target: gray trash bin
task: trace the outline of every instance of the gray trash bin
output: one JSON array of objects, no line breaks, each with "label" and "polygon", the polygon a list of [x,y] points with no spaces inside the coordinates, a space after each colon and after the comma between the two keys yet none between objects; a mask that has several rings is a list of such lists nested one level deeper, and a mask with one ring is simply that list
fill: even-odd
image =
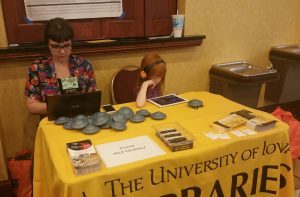
[{"label": "gray trash bin", "polygon": [[275,69],[277,70],[280,75],[280,80],[270,83],[266,85],[265,97],[266,99],[275,103],[283,103],[295,101],[300,100],[300,86],[299,88],[300,80],[300,45],[288,45],[282,46],[272,47],[269,53],[269,57],[270,61]]},{"label": "gray trash bin", "polygon": [[210,92],[213,93],[222,95],[227,98],[234,101],[247,106],[252,107],[257,107],[261,86],[264,83],[276,80],[278,80],[279,76],[276,70],[272,68],[272,69],[263,68],[251,65],[244,61],[235,61],[237,62],[232,62],[213,65],[209,72],[210,76]]}]

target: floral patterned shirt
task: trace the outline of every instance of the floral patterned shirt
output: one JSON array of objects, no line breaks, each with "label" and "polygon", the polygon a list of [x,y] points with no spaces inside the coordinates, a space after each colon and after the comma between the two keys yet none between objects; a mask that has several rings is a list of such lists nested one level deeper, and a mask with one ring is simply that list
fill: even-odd
[{"label": "floral patterned shirt", "polygon": [[[44,57],[34,61],[29,67],[28,74],[25,86],[25,90],[24,94],[28,97],[42,102],[46,102],[46,96],[54,95],[58,95],[62,94],[62,92],[56,74],[54,63],[52,57]],[[79,88],[78,92],[90,92],[96,90],[96,83],[94,74],[92,66],[88,61],[81,57],[71,55],[70,58],[69,71],[70,69],[70,77],[77,77]]]}]

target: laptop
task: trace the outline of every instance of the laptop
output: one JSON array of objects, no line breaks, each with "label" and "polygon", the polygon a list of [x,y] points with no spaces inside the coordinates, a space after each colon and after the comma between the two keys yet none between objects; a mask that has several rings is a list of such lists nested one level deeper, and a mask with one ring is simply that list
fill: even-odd
[{"label": "laptop", "polygon": [[81,93],[71,94],[57,95],[51,96],[47,96],[47,113],[48,119],[49,121],[54,120],[61,116],[72,117],[73,117],[80,114],[86,115],[90,115],[96,112],[100,112],[101,100],[101,91],[96,91],[92,92]]}]

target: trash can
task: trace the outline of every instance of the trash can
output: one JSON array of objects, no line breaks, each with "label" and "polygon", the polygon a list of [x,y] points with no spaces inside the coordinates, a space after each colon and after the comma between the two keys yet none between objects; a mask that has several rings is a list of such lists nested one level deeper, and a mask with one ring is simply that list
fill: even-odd
[{"label": "trash can", "polygon": [[280,75],[280,80],[270,83],[266,85],[265,95],[265,99],[272,102],[277,103],[285,103],[300,100],[300,86],[299,88],[300,80],[300,45],[287,45],[283,46],[272,47],[269,53],[269,59],[273,66],[278,72]]},{"label": "trash can", "polygon": [[245,61],[234,61],[236,62],[231,62],[212,65],[212,66],[209,72],[210,78],[210,92],[213,93],[222,95],[227,98],[231,100],[250,107],[257,107],[261,86],[264,83],[276,80],[278,80],[279,76],[276,70],[272,68],[271,69],[263,68],[257,66],[251,65]]}]

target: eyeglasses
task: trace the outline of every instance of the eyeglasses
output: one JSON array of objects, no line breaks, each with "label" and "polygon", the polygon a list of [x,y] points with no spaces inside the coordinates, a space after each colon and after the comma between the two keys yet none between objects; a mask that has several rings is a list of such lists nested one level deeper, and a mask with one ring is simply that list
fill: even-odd
[{"label": "eyeglasses", "polygon": [[62,49],[66,50],[70,50],[72,46],[72,45],[73,44],[69,43],[63,45],[55,44],[50,44],[49,42],[49,46],[54,50],[59,51]]}]

